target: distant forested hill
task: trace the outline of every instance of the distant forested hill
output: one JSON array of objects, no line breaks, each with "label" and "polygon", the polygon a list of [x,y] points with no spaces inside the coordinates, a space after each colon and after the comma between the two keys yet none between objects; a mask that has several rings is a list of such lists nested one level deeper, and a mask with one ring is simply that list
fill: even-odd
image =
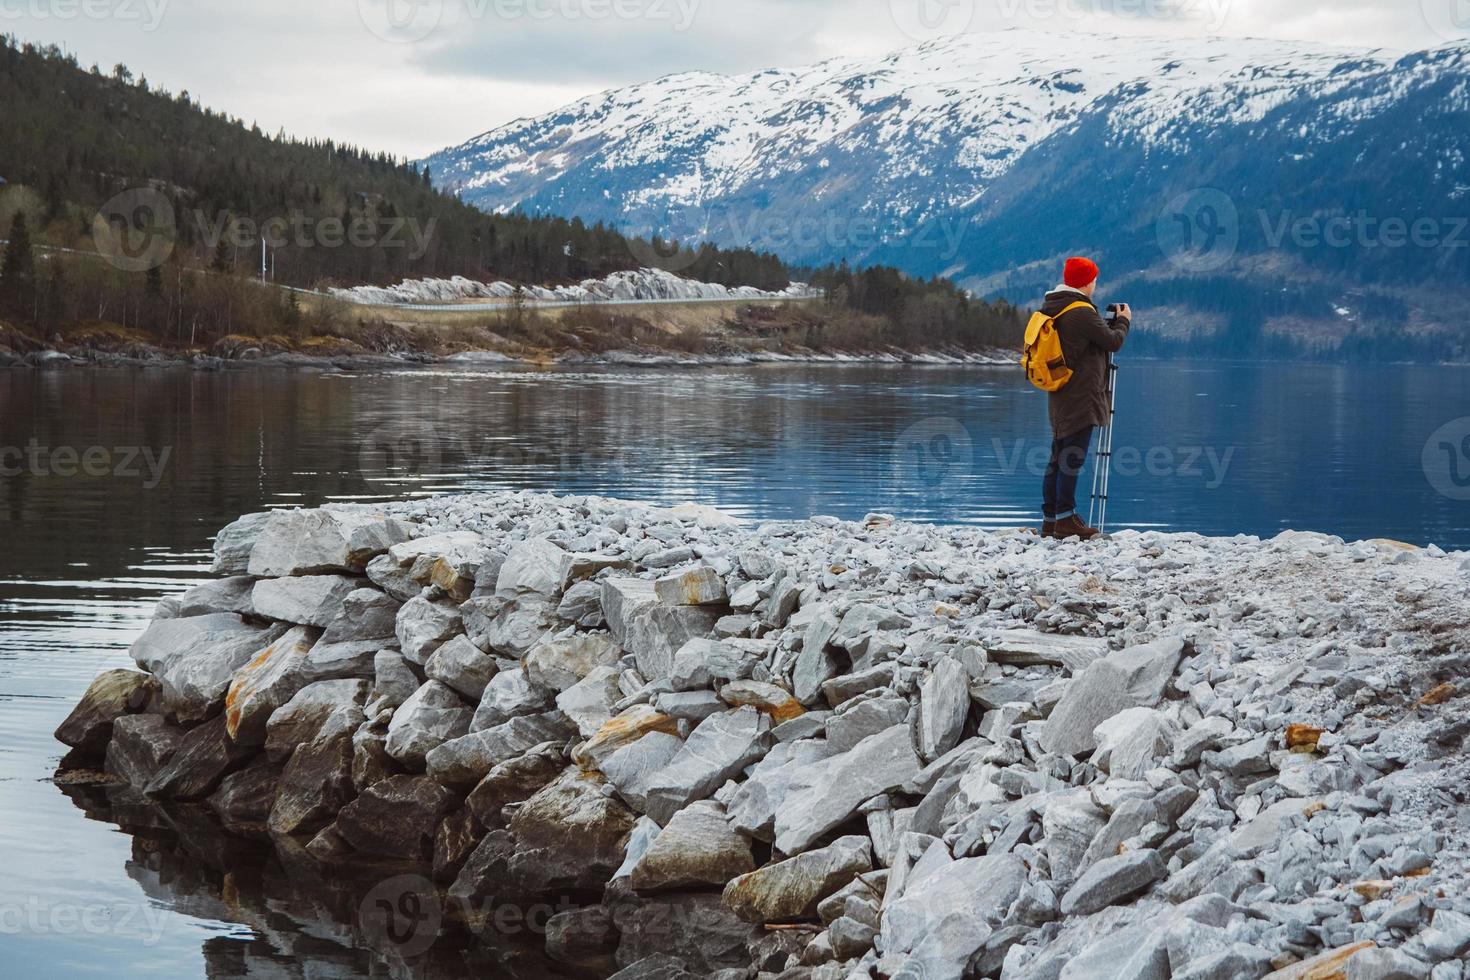
[{"label": "distant forested hill", "polygon": [[[357,147],[272,134],[200,104],[187,93],[158,91],[123,65],[87,69],[57,49],[33,46],[7,36],[0,40],[0,235],[17,239],[0,274],[0,314],[45,332],[78,320],[112,321],[174,339],[299,325],[294,302],[282,295],[267,303],[239,283],[260,269],[262,233],[272,241],[265,258],[275,282],[297,286],[383,284],[411,278],[460,276],[534,284],[561,284],[654,264],[704,282],[778,290],[788,285],[794,273],[772,249],[721,248],[693,239],[640,238],[570,216],[488,213],[437,187],[429,168]],[[1015,341],[1015,310],[971,300],[947,280],[916,279],[881,266],[854,270],[835,265],[799,270],[802,277],[825,289],[836,311],[884,318],[893,344],[982,346]],[[115,247],[121,254],[111,266],[30,247],[44,244],[91,252]]]}]

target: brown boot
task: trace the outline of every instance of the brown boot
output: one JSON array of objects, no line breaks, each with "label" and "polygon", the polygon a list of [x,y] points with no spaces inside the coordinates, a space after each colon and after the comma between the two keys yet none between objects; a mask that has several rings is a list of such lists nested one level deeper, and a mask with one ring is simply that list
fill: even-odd
[{"label": "brown boot", "polygon": [[1077,538],[1083,541],[1088,541],[1094,539],[1100,534],[1098,530],[1087,526],[1079,516],[1075,514],[1056,523],[1052,537],[1063,540],[1073,538]]},{"label": "brown boot", "polygon": [[1056,522],[1053,520],[1044,520],[1041,528],[1040,535],[1043,539],[1048,539],[1054,536]]}]

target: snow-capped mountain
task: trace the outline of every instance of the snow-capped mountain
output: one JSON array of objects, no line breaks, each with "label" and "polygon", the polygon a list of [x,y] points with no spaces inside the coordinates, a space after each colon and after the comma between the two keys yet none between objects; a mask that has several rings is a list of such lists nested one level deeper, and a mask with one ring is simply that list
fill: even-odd
[{"label": "snow-capped mountain", "polygon": [[945,38],[873,60],[837,59],[808,68],[729,76],[690,72],[599,94],[538,118],[520,120],[429,158],[436,179],[487,210],[520,209],[606,220],[630,232],[770,249],[793,262],[886,262],[920,275],[949,274],[980,292],[1025,297],[1055,276],[1055,259],[1073,252],[1093,252],[1146,283],[1249,273],[1258,284],[1281,276],[1327,285],[1308,313],[1345,308],[1348,323],[1373,304],[1354,297],[1364,285],[1470,274],[1470,247],[1378,248],[1357,236],[1343,249],[1306,243],[1294,222],[1366,213],[1379,225],[1389,218],[1434,220],[1446,239],[1470,189],[1470,46],[1450,46],[1407,56],[1266,40],[1125,38],[1012,31]]}]

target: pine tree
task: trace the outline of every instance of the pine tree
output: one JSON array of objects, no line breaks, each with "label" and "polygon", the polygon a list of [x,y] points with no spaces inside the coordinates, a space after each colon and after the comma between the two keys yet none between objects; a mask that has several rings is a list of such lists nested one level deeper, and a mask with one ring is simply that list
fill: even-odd
[{"label": "pine tree", "polygon": [[32,312],[32,300],[34,296],[35,267],[28,224],[24,212],[17,211],[12,220],[8,242],[0,268],[0,295],[5,305],[20,315],[29,318]]},{"label": "pine tree", "polygon": [[212,265],[213,270],[220,273],[229,273],[233,271],[233,264],[230,244],[226,236],[221,236],[217,245]]}]

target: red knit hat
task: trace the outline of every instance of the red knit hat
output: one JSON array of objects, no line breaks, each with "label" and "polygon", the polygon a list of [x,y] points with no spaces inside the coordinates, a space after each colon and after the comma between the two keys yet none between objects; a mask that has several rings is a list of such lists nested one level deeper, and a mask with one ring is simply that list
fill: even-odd
[{"label": "red knit hat", "polygon": [[1066,260],[1064,272],[1064,282],[1066,286],[1079,289],[1084,288],[1096,281],[1099,275],[1099,268],[1092,260],[1082,257],[1073,257]]}]

